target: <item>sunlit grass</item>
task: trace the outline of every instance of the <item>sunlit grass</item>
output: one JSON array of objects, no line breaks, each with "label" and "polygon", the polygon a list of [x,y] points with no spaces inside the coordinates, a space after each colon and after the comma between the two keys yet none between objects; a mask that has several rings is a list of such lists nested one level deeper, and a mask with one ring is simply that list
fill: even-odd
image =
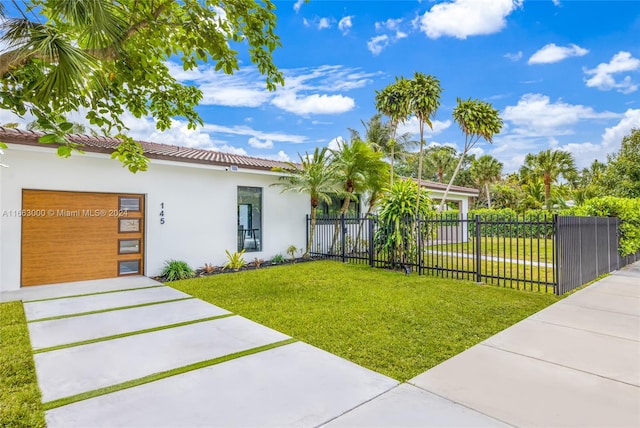
[{"label": "sunlit grass", "polygon": [[401,273],[338,262],[323,261],[290,265],[224,275],[218,275],[169,283],[173,287],[376,371],[402,381],[409,379],[457,354],[558,300],[555,295],[477,285],[472,282]]}]

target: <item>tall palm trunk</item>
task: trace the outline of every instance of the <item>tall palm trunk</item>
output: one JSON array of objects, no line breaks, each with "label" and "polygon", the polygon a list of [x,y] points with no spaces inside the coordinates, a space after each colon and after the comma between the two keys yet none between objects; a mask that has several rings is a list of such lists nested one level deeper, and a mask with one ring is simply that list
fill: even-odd
[{"label": "tall palm trunk", "polygon": [[448,184],[444,194],[440,203],[437,210],[437,214],[440,214],[443,210],[446,199],[450,191],[450,189],[453,184],[453,182],[457,175],[461,167],[464,160],[464,158],[466,154],[467,153],[463,152],[457,165],[454,171]]},{"label": "tall palm trunk", "polygon": [[488,204],[488,208],[491,209],[491,199],[489,186],[489,182],[485,182],[485,188],[487,199]]},{"label": "tall palm trunk", "polygon": [[547,209],[549,209],[549,202],[551,190],[551,178],[549,174],[545,173],[543,177],[544,184],[545,198],[545,204]]},{"label": "tall palm trunk", "polygon": [[353,188],[349,187],[346,195],[345,200],[341,208],[340,217],[336,221],[334,227],[334,234],[329,252],[332,254],[337,243],[339,235],[343,232],[340,229],[340,218],[347,213],[350,203],[351,196],[353,193]]},{"label": "tall palm trunk", "polygon": [[317,219],[317,212],[316,212],[318,205],[318,201],[313,202],[312,199],[311,206],[311,217],[309,234],[307,243],[306,251],[302,258],[310,258],[310,253],[313,247],[313,242],[314,238]]},{"label": "tall palm trunk", "polygon": [[424,121],[420,119],[419,123],[420,137],[420,146],[418,164],[418,181],[417,198],[415,212],[415,218],[417,219],[419,212],[419,207],[421,198],[420,197],[422,185],[421,181],[422,179],[422,175],[424,144],[423,133],[424,135]]}]

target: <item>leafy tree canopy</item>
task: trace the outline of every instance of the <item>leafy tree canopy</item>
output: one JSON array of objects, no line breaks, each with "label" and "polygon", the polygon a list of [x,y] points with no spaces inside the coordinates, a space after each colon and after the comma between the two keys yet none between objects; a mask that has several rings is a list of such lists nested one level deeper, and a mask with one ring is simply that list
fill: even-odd
[{"label": "leafy tree canopy", "polygon": [[612,155],[608,156],[608,164],[602,180],[603,187],[605,188],[605,194],[621,197],[640,198],[640,129],[633,129],[628,136],[623,137],[620,151]]},{"label": "leafy tree canopy", "polygon": [[7,9],[0,7],[0,16],[3,20],[1,42],[6,47],[0,55],[0,106],[21,116],[30,113],[36,117],[40,128],[48,131],[40,142],[61,144],[58,153],[68,157],[76,147],[64,137],[74,126],[67,119],[69,112],[82,111],[90,123],[106,134],[122,138],[123,142],[114,154],[133,172],[146,169],[147,161],[140,146],[127,137],[122,115],[127,109],[137,118],[149,115],[155,119],[157,128],[163,130],[169,128],[173,117],[184,117],[192,129],[203,123],[195,108],[202,97],[201,91],[193,86],[180,84],[171,74],[166,61],[179,61],[185,71],[195,68],[202,62],[213,61],[216,70],[231,74],[240,67],[236,48],[247,49],[251,60],[265,77],[267,88],[271,90],[284,83],[283,76],[273,62],[272,53],[281,43],[274,31],[276,24],[275,7],[270,0],[100,0],[24,0],[13,4],[25,6],[10,17]]}]

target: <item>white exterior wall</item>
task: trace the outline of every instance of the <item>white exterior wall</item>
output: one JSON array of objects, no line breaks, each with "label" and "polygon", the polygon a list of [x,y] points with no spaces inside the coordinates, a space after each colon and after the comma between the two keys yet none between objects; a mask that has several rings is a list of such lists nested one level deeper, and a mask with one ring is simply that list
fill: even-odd
[{"label": "white exterior wall", "polygon": [[[237,251],[237,186],[262,187],[263,221],[262,243],[263,252],[246,252],[244,260],[251,261],[256,257],[267,259],[278,253],[286,254],[286,248],[292,244],[300,248],[305,247],[306,235],[305,215],[309,213],[309,200],[307,195],[281,192],[280,187],[270,187],[278,178],[277,174],[267,171],[258,171],[240,168],[238,172],[225,171],[224,167],[188,163],[152,160],[148,171],[132,174],[117,161],[106,155],[92,153],[76,154],[67,159],[59,158],[53,149],[9,144],[2,161],[10,168],[0,168],[0,213],[22,208],[22,189],[145,194],[146,198],[145,245],[144,275],[157,276],[167,259],[184,260],[196,269],[207,263],[222,265],[226,260],[225,250]],[[21,221],[19,217],[0,214],[0,291],[14,290],[20,288]],[[165,224],[159,224],[160,203],[164,203]]]}]

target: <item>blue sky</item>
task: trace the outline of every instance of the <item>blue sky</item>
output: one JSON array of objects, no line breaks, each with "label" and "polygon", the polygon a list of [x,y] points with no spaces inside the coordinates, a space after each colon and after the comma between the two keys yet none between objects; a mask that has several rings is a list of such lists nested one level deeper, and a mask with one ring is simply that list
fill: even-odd
[{"label": "blue sky", "polygon": [[[375,114],[374,94],[399,76],[411,77],[415,70],[438,77],[444,90],[433,130],[426,138],[428,144],[448,144],[460,148],[464,137],[450,116],[457,98],[476,98],[491,102],[504,119],[505,127],[492,146],[483,142],[473,151],[491,154],[504,163],[506,172],[518,169],[526,153],[552,148],[572,151],[580,167],[619,149],[622,137],[633,127],[640,127],[640,1],[500,0],[400,1],[334,1],[312,0],[308,3],[300,1],[276,1],[279,33],[283,46],[275,52],[275,64],[285,73],[286,85],[272,94],[265,89],[264,82],[240,46],[241,69],[231,77],[214,72],[210,64],[185,73],[178,64],[169,64],[178,80],[199,86],[205,94],[199,110],[206,125],[193,132],[178,117],[170,131],[156,132],[152,120],[127,118],[133,136],[138,139],[219,150],[267,158],[297,160],[297,155],[318,146],[334,145],[337,138],[349,138],[348,127],[362,130],[361,122]],[[402,131],[418,131],[415,119],[405,122]]]}]

